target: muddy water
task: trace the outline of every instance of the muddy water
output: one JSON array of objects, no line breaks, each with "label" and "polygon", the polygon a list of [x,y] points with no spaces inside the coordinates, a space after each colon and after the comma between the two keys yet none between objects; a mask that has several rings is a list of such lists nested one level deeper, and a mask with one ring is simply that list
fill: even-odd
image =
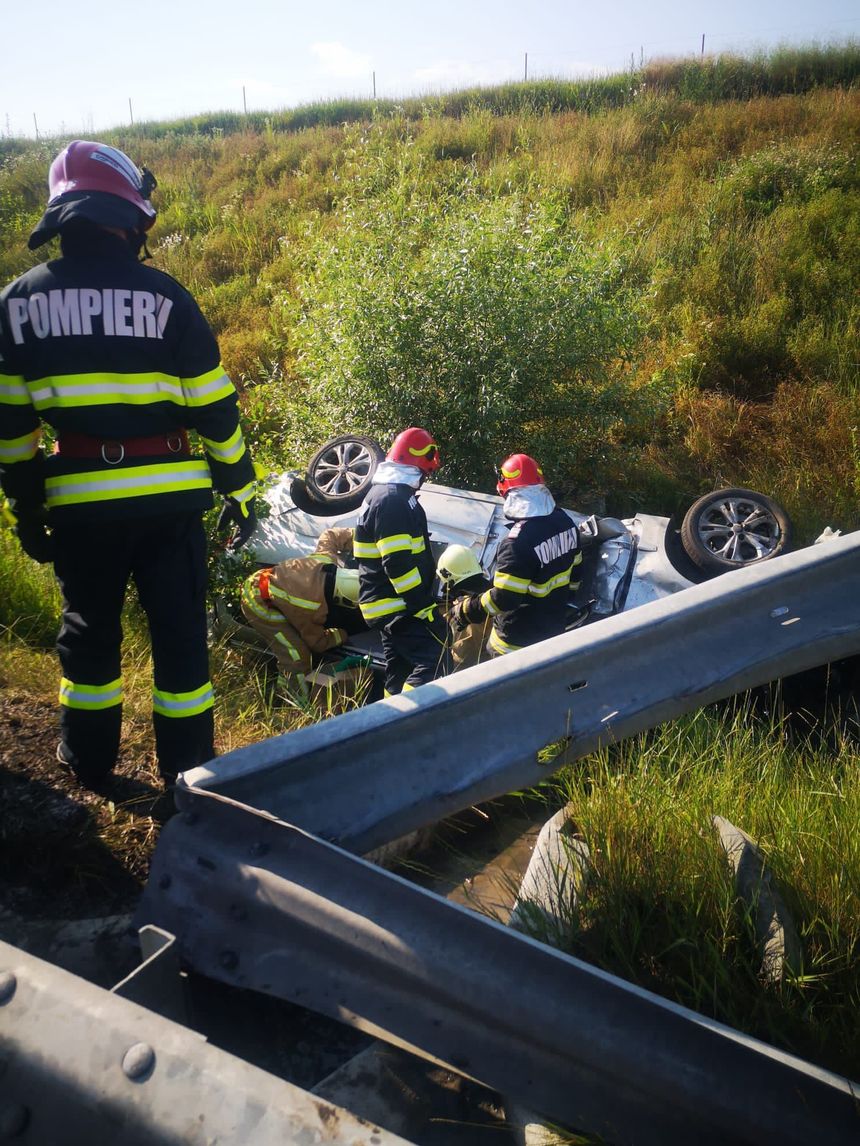
[{"label": "muddy water", "polygon": [[541,828],[556,810],[541,801],[514,797],[505,798],[470,810],[440,826],[428,848],[396,870],[427,889],[506,924]]}]

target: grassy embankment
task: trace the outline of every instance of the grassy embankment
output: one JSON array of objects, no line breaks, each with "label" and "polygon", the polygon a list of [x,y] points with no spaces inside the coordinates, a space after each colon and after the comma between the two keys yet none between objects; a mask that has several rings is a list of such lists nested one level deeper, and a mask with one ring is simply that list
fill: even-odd
[{"label": "grassy embankment", "polygon": [[[110,138],[157,172],[159,220],[151,242],[155,262],[191,288],[218,332],[226,365],[241,387],[245,419],[258,457],[274,470],[301,464],[311,446],[345,428],[386,437],[407,422],[430,423],[444,444],[447,480],[490,489],[494,462],[511,448],[534,449],[565,501],[600,492],[611,512],[670,512],[697,493],[729,483],[761,488],[785,502],[806,542],[826,523],[848,530],[860,527],[860,454],[857,361],[860,188],[857,158],[859,49],[852,45],[745,60],[665,63],[593,83],[535,83],[386,105],[333,103],[260,117],[217,115],[114,132]],[[829,1061],[848,1062],[849,1024],[832,1018],[856,1001],[859,860],[848,831],[855,752],[845,744],[835,758],[788,748],[776,732],[717,726],[702,718],[579,769],[588,781],[573,790],[579,818],[601,857],[602,885],[588,909],[588,940],[596,957],[724,1018]],[[711,811],[728,815],[763,840],[793,892],[810,953],[802,978],[775,992],[757,990],[724,868],[700,839]],[[8,535],[0,540],[0,624],[6,627],[0,671],[37,689],[57,675],[32,648],[49,641],[57,610],[50,579],[24,570]],[[25,237],[41,211],[45,172],[57,143],[0,142],[0,280],[32,264]],[[253,665],[244,654],[220,649],[214,664],[222,749],[261,737],[310,716],[266,707]],[[145,739],[149,686],[140,621],[129,608],[129,716]],[[667,856],[681,846],[696,860],[673,868]]]}]

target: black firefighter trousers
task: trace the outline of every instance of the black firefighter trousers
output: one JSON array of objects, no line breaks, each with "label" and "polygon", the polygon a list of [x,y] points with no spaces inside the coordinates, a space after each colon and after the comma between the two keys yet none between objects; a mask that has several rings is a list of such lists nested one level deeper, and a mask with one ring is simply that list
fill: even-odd
[{"label": "black firefighter trousers", "polygon": [[447,646],[447,625],[438,621],[435,626],[413,616],[400,614],[379,629],[385,660],[385,694],[392,695],[406,691],[447,675],[451,670],[450,652]]},{"label": "black firefighter trousers", "polygon": [[167,783],[172,783],[179,772],[214,757],[212,691],[209,678],[206,612],[206,540],[200,512],[95,522],[54,524],[55,570],[64,599],[62,625],[56,644],[64,675],[60,694],[62,755],[84,784],[96,785],[110,773],[118,756],[122,718],[121,615],[129,580],[133,580],[149,626],[153,663],[153,721],[159,770]]}]

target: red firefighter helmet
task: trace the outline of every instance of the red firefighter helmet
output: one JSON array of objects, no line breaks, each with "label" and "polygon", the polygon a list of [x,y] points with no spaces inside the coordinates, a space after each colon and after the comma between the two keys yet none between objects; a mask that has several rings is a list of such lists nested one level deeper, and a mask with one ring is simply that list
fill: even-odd
[{"label": "red firefighter helmet", "polygon": [[49,200],[44,216],[31,235],[30,246],[33,250],[74,220],[84,220],[98,225],[146,231],[153,225],[157,212],[148,198],[157,183],[153,175],[146,168],[140,169],[120,150],[104,143],[76,140],[67,145],[55,158],[49,170]]},{"label": "red firefighter helmet", "polygon": [[49,173],[49,205],[68,192],[102,192],[117,196],[134,205],[143,214],[142,226],[148,229],[154,221],[156,212],[148,198],[155,184],[154,177],[145,168],[141,170],[119,149],[101,143],[77,140],[71,143],[59,153],[52,163]]},{"label": "red firefighter helmet", "polygon": [[497,490],[500,495],[504,497],[511,488],[539,485],[544,484],[543,471],[535,459],[525,453],[516,453],[509,456],[501,465]]},{"label": "red firefighter helmet", "polygon": [[423,428],[411,427],[401,432],[394,440],[386,456],[387,460],[416,467],[426,473],[436,471],[440,466],[439,448],[431,434]]}]

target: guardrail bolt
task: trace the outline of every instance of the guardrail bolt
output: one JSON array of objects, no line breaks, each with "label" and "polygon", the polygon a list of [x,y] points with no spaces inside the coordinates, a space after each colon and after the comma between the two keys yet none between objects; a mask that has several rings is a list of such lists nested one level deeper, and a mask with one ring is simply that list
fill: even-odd
[{"label": "guardrail bolt", "polygon": [[250,847],[249,854],[253,857],[261,857],[267,854],[270,849],[268,844],[263,842],[257,842]]},{"label": "guardrail bolt", "polygon": [[229,950],[225,950],[220,953],[219,958],[219,963],[225,970],[232,971],[238,966],[239,958],[236,952]]},{"label": "guardrail bolt", "polygon": [[0,1140],[11,1139],[20,1135],[27,1129],[30,1121],[30,1110],[25,1106],[18,1103],[11,1103],[0,1106]]},{"label": "guardrail bolt", "polygon": [[16,975],[12,972],[4,971],[0,973],[0,1006],[10,1001],[16,992],[17,986],[17,980]]},{"label": "guardrail bolt", "polygon": [[127,1050],[122,1061],[122,1070],[130,1080],[141,1081],[152,1072],[155,1061],[155,1053],[152,1047],[142,1042],[134,1045]]}]

